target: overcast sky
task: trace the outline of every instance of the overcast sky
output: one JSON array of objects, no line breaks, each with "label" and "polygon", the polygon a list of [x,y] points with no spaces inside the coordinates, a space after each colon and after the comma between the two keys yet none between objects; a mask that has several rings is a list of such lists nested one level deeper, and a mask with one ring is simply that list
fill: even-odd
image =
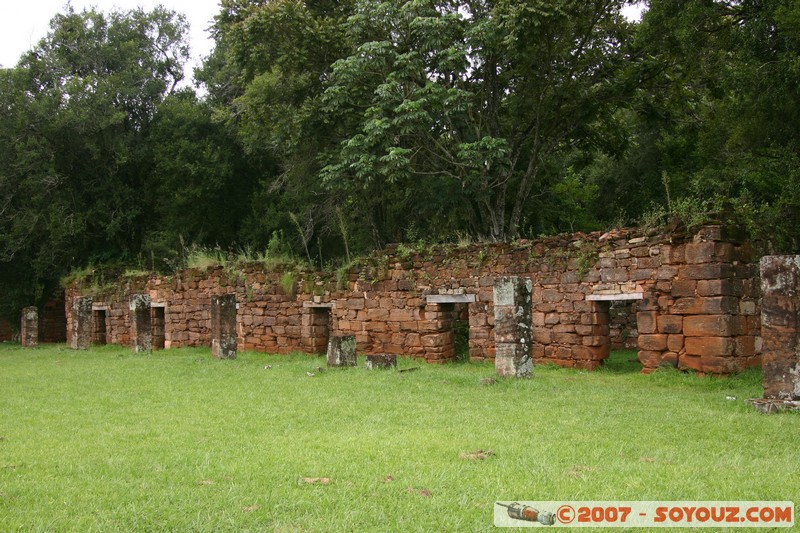
[{"label": "overcast sky", "polygon": [[[58,13],[63,12],[67,0],[0,0],[0,66],[11,67],[15,65],[22,54],[37,44],[48,32],[50,19]],[[190,38],[193,61],[197,65],[202,57],[207,56],[212,48],[212,43],[206,31],[219,8],[219,0],[72,0],[71,4],[77,13],[92,6],[103,12],[109,12],[115,9],[126,11],[140,6],[147,10],[159,5],[186,15],[190,26]],[[187,71],[187,76],[191,74],[191,66]]]},{"label": "overcast sky", "polygon": [[[0,66],[11,67],[15,65],[22,54],[37,44],[48,33],[50,20],[56,13],[63,12],[67,0],[0,0],[3,4],[0,8]],[[169,9],[185,14],[191,27],[190,38],[193,64],[188,66],[186,73],[190,78],[193,66],[198,65],[201,59],[209,54],[213,45],[207,30],[219,9],[219,0],[72,0],[71,4],[77,12],[92,5],[105,13],[117,9],[124,11],[140,6],[148,10],[160,4]],[[638,17],[638,7],[629,12],[629,17]]]}]

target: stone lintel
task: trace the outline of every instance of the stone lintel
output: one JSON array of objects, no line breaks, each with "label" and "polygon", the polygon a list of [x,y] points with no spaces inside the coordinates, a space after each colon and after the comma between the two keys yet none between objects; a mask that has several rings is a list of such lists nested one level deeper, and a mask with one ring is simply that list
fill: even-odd
[{"label": "stone lintel", "polygon": [[587,295],[586,298],[587,301],[611,301],[634,300],[642,300],[644,297],[643,293],[639,292],[635,293],[628,293],[606,294],[595,294]]},{"label": "stone lintel", "polygon": [[335,302],[326,302],[322,303],[309,301],[303,301],[303,308],[324,308],[331,309],[336,307]]},{"label": "stone lintel", "polygon": [[442,294],[440,295],[430,295],[426,296],[426,303],[431,304],[473,303],[477,301],[476,295],[472,294]]}]

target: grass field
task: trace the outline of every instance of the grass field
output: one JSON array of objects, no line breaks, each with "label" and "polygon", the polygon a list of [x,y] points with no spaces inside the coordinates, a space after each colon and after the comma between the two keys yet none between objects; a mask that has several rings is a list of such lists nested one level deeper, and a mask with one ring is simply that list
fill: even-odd
[{"label": "grass field", "polygon": [[[215,361],[207,349],[182,349],[137,356],[126,348],[109,346],[79,353],[58,345],[28,351],[9,344],[0,346],[0,531],[492,531],[494,501],[505,500],[800,500],[800,418],[795,413],[767,416],[756,413],[743,400],[761,396],[760,373],[753,372],[726,379],[703,379],[669,370],[642,376],[628,360],[633,352],[617,352],[606,369],[592,373],[540,366],[531,380],[503,380],[484,386],[478,380],[494,375],[488,364],[427,365],[403,359],[399,367],[421,366],[418,371],[317,370],[324,358],[241,353],[236,361]],[[477,451],[492,451],[481,460]]]}]

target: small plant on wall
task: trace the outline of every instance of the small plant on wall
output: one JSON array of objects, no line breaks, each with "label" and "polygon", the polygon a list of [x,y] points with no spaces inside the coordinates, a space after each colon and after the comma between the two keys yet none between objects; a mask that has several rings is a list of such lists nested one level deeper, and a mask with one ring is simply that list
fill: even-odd
[{"label": "small plant on wall", "polygon": [[286,271],[281,276],[280,283],[281,287],[286,294],[292,296],[296,295],[296,283],[297,279],[295,273],[291,271]]}]

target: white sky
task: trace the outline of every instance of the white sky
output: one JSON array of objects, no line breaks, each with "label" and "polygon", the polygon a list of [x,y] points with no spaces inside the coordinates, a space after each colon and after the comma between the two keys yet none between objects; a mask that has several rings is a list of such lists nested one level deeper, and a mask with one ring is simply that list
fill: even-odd
[{"label": "white sky", "polygon": [[[21,55],[37,44],[49,32],[49,21],[55,15],[64,11],[67,0],[0,0],[0,66],[13,67],[18,61]],[[168,9],[185,14],[190,25],[189,37],[191,45],[192,63],[186,67],[186,78],[191,77],[193,67],[199,65],[201,58],[210,54],[213,44],[207,31],[219,9],[219,0],[72,0],[71,4],[77,13],[85,8],[94,7],[103,12],[118,10],[125,11],[139,7],[149,10],[160,4]]]}]

